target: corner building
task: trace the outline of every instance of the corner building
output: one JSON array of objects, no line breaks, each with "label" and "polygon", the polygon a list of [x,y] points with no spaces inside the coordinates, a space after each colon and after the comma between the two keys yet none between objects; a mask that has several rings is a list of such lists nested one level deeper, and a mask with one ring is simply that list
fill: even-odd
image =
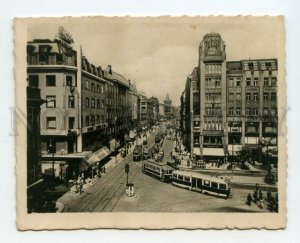
[{"label": "corner building", "polygon": [[267,146],[267,150],[277,151],[277,76],[278,70],[277,59],[261,59],[233,61],[226,61],[226,56],[225,43],[218,33],[210,33],[205,35],[199,47],[199,62],[187,79],[185,89],[181,98],[181,109],[182,129],[185,134],[184,141],[188,148],[198,157],[203,157],[207,160],[222,160],[227,156],[235,156],[243,146],[251,147],[253,159],[259,161],[258,155],[263,145]]},{"label": "corner building", "polygon": [[[104,70],[99,66],[90,63],[81,50],[75,50],[71,44],[61,39],[36,39],[27,43],[27,65],[28,85],[31,93],[32,88],[40,89],[41,99],[45,100],[45,104],[41,106],[40,119],[40,141],[41,173],[51,175],[54,166],[54,175],[63,179],[74,179],[80,172],[88,170],[106,157],[118,147],[124,144],[124,137],[132,127],[132,119],[137,119],[137,115],[133,118],[131,111],[131,102],[129,94],[131,84],[125,77],[113,71],[111,66]],[[50,154],[50,143],[54,148],[54,153]]]}]

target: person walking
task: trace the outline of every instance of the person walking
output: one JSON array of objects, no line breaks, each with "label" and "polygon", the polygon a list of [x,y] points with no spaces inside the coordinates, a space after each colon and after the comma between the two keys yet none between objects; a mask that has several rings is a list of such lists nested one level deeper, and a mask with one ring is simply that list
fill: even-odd
[{"label": "person walking", "polygon": [[247,197],[247,205],[250,206],[251,206],[252,198],[251,193],[249,193]]}]

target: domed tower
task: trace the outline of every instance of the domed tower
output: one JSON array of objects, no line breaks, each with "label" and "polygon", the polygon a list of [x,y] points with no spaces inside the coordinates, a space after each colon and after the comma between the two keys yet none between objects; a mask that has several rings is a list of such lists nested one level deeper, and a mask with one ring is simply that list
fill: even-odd
[{"label": "domed tower", "polygon": [[204,37],[199,46],[199,65],[200,99],[200,146],[201,154],[208,160],[224,160],[224,153],[226,137],[224,132],[226,124],[226,59],[225,44],[219,33],[207,33]]}]

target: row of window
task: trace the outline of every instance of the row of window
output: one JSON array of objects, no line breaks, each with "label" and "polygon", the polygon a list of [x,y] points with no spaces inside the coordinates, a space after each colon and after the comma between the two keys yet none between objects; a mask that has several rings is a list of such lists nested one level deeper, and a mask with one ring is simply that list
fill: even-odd
[{"label": "row of window", "polygon": [[[264,92],[263,97],[264,101],[276,101],[276,92]],[[259,94],[258,92],[248,93],[247,91],[246,96],[246,101],[258,101],[259,99]],[[229,101],[240,100],[241,100],[241,93],[229,93],[228,97],[229,99]]]},{"label": "row of window", "polygon": [[[95,100],[94,98],[91,99],[91,103],[89,98],[85,98],[85,107],[88,108],[91,106],[91,108],[94,108],[92,109],[96,108],[95,105],[96,105]],[[97,109],[101,109],[99,108],[103,109],[104,107],[104,100],[101,100],[97,99]]]},{"label": "row of window", "polygon": [[220,130],[224,129],[222,127],[222,122],[218,121],[205,121],[205,130]]},{"label": "row of window", "polygon": [[97,85],[93,82],[91,82],[91,88],[90,85],[90,81],[86,80],[85,83],[85,89],[87,90],[91,90],[92,92],[96,92],[102,94],[104,94],[104,85],[97,84]]},{"label": "row of window", "polygon": [[[38,88],[39,86],[39,75],[30,75],[29,74],[28,79],[29,84],[28,82],[29,87],[33,87]],[[46,75],[46,86],[49,87],[55,87],[56,85],[56,75]],[[66,86],[70,86],[71,87],[76,86],[75,81],[74,79],[73,81],[73,76],[70,75],[66,75],[65,78],[65,82]]]},{"label": "row of window", "polygon": [[[88,126],[93,126],[96,124],[106,123],[105,122],[105,115],[102,114],[101,116],[99,115],[86,116],[85,119],[85,125]],[[49,129],[57,129],[57,122],[56,117],[46,117],[46,128]],[[68,120],[68,129],[74,129],[75,127],[75,117],[69,117]]]},{"label": "row of window", "polygon": [[222,72],[222,68],[221,64],[206,64],[205,67],[205,74],[221,74]]},{"label": "row of window", "polygon": [[[46,95],[46,107],[49,108],[56,108],[56,96],[52,95],[48,95],[47,97]],[[75,97],[71,95],[72,96],[68,96],[68,108],[75,108]]]},{"label": "row of window", "polygon": [[[57,127],[56,121],[56,117],[55,116],[51,116],[46,118],[46,128],[49,129],[56,129]],[[75,127],[75,117],[69,117],[68,120],[68,129],[74,129]]]},{"label": "row of window", "polygon": [[96,124],[100,124],[105,122],[105,116],[103,113],[100,117],[100,115],[96,115],[95,117],[95,115],[87,116],[85,118],[85,126],[94,126]]},{"label": "row of window", "polygon": [[208,93],[205,93],[205,95],[206,101],[221,102],[221,92],[212,92]]},{"label": "row of window", "polygon": [[[275,77],[265,77],[263,81],[263,86],[267,87],[270,86],[277,86],[277,78]],[[246,78],[246,86],[259,86],[259,78],[255,77],[256,78]],[[229,78],[229,86],[232,87],[240,87],[241,85],[241,78]]]},{"label": "row of window", "polygon": [[27,61],[29,65],[46,64],[50,65],[63,64],[71,66],[74,66],[75,64],[75,60],[73,56],[69,55],[65,55],[57,53],[58,54],[53,53],[49,53],[41,52],[38,54],[31,54],[27,56]]},{"label": "row of window", "polygon": [[220,77],[217,77],[213,78],[205,78],[205,87],[212,88],[216,88],[221,86],[221,79]]},{"label": "row of window", "polygon": [[[258,108],[246,108],[246,116],[258,116],[259,114]],[[240,116],[241,114],[241,108],[229,108],[229,115],[232,116]],[[263,111],[263,115],[276,115],[277,108],[264,108]]]}]

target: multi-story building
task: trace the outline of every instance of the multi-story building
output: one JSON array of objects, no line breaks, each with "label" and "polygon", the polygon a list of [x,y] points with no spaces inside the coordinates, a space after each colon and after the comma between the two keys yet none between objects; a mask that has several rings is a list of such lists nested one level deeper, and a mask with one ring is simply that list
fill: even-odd
[{"label": "multi-story building", "polygon": [[[39,88],[41,92],[41,97],[47,103],[41,107],[40,123],[42,163],[42,173],[52,173],[54,163],[55,175],[62,178],[74,177],[85,167],[81,164],[92,153],[103,148],[107,150],[113,150],[124,142],[124,135],[130,131],[133,115],[131,111],[130,85],[128,80],[121,75],[113,71],[110,65],[106,71],[100,67],[90,63],[86,57],[81,55],[81,51],[76,51],[66,37],[53,40],[46,39],[27,42],[27,70],[29,86]],[[49,155],[50,146],[54,148]]]},{"label": "multi-story building", "polygon": [[130,128],[132,129],[138,126],[139,112],[139,96],[138,96],[136,87],[134,85],[130,84],[129,91],[129,96],[131,108],[130,109],[131,115]]},{"label": "multi-story building", "polygon": [[181,128],[185,133],[186,137],[185,141],[188,148],[193,150],[193,154],[211,159],[222,159],[227,155],[236,155],[236,152],[244,146],[252,148],[254,160],[257,155],[256,150],[261,149],[262,144],[266,144],[272,149],[277,150],[277,74],[278,70],[277,59],[262,59],[234,61],[226,62],[225,44],[220,35],[216,33],[211,33],[204,36],[199,48],[199,61],[198,65],[187,79],[185,89],[181,97],[181,116],[182,121]]},{"label": "multi-story building", "polygon": [[140,110],[140,125],[142,125],[142,126],[146,124],[147,124],[148,120],[148,116],[147,109],[148,111],[147,104],[148,106],[147,99],[147,98],[145,94],[143,93],[139,93],[139,97],[140,105],[139,104]]}]

